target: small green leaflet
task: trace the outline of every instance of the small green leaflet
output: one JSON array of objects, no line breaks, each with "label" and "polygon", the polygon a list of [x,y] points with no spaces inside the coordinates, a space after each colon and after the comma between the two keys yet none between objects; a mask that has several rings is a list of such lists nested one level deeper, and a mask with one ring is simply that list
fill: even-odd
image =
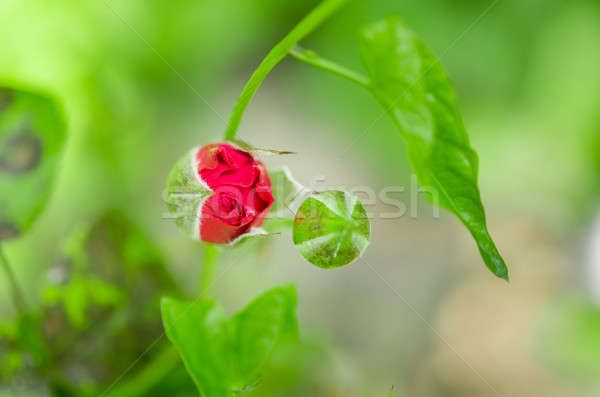
[{"label": "small green leaflet", "polygon": [[369,244],[370,240],[370,223],[365,210],[357,197],[341,191],[329,190],[324,192],[314,193],[302,203],[295,217],[293,229],[293,240],[296,247],[304,258],[311,263],[322,268],[334,268],[347,265],[361,256]]},{"label": "small green leaflet", "polygon": [[62,112],[57,103],[48,97],[35,93],[0,86],[0,192],[0,241],[19,236],[29,229],[48,201],[66,137],[66,127]]},{"label": "small green leaflet", "polygon": [[301,184],[294,179],[288,167],[285,166],[280,169],[269,171],[269,173],[272,185],[272,191],[275,199],[267,218],[286,219],[294,219],[296,203],[300,199],[305,188]]},{"label": "small green leaflet", "polygon": [[107,283],[97,277],[85,277],[79,276],[71,280],[64,286],[48,286],[44,291],[44,302],[49,306],[63,304],[69,322],[75,327],[79,329],[84,329],[90,325],[87,318],[87,312],[90,306],[95,305],[104,308],[113,308],[125,302],[125,295],[122,290],[115,286]]},{"label": "small green leaflet", "polygon": [[264,148],[259,148],[255,147],[247,142],[239,139],[235,139],[233,140],[227,141],[242,150],[244,150],[252,154],[253,158],[261,155],[286,155],[295,154],[295,152],[289,151],[284,151],[272,149]]},{"label": "small green leaflet", "polygon": [[407,28],[398,16],[393,16],[368,26],[361,31],[361,56],[372,82],[371,91],[390,116],[406,140],[410,162],[421,186],[433,187],[439,193],[440,205],[456,215],[468,229],[476,241],[485,264],[496,276],[508,280],[508,270],[487,229],[484,208],[481,201],[477,182],[478,172],[478,156],[471,146],[456,101],[453,87],[439,61],[419,38]]},{"label": "small green leaflet", "polygon": [[277,347],[288,342],[296,342],[298,338],[298,329],[295,312],[297,302],[295,287],[290,284],[271,289],[257,297],[245,308],[228,319],[222,307],[212,299],[198,302],[187,302],[164,298],[161,305],[163,322],[168,337],[177,347],[188,371],[196,384],[201,395],[205,397],[230,397],[256,386],[260,381],[260,373]]},{"label": "small green leaflet", "polygon": [[267,215],[262,228],[271,233],[275,233],[292,227],[296,211],[308,191],[304,186],[294,179],[289,168],[286,165],[278,169],[270,170],[269,173],[272,185],[272,193],[275,200]]}]

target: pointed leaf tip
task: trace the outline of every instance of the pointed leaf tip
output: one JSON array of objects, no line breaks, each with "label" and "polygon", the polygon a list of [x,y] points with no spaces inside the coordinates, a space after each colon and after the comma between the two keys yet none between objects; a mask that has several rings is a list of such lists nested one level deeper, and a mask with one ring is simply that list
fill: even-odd
[{"label": "pointed leaf tip", "polygon": [[421,186],[429,191],[428,197],[435,205],[439,205],[456,215],[471,233],[479,248],[484,263],[497,276],[508,281],[508,270],[487,229],[484,207],[481,201],[477,178],[478,170],[478,155],[471,146],[457,105],[453,87],[440,61],[414,32],[408,29],[400,17],[395,15],[368,26],[361,31],[360,49],[363,62],[372,81],[371,92],[387,112],[407,143],[409,160]]}]

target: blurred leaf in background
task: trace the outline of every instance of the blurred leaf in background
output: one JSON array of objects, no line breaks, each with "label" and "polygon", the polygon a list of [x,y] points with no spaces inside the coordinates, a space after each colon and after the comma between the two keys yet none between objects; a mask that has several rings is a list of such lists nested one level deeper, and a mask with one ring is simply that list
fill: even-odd
[{"label": "blurred leaf in background", "polygon": [[48,283],[44,291],[44,332],[55,360],[54,367],[68,377],[65,381],[76,386],[84,385],[101,387],[114,380],[154,342],[162,335],[158,313],[160,296],[164,293],[178,294],[178,289],[166,268],[161,254],[148,239],[144,232],[128,220],[126,216],[118,212],[108,212],[91,225],[86,225],[75,232],[66,242],[60,260],[48,271]]},{"label": "blurred leaf in background", "polygon": [[547,366],[553,370],[556,375],[575,383],[583,382],[595,387],[600,387],[600,365],[599,361],[600,351],[600,307],[594,302],[580,295],[565,294],[554,297],[539,325],[539,338],[536,345],[537,353]]},{"label": "blurred leaf in background", "polygon": [[[30,371],[32,375],[19,375],[30,382],[47,382],[50,391],[58,395],[97,395],[128,370],[132,363],[139,363],[140,370],[153,360],[154,353],[160,353],[160,343],[154,352],[145,351],[158,342],[163,334],[159,315],[159,299],[164,292],[176,296],[181,293],[166,268],[161,254],[141,229],[129,221],[126,216],[118,212],[108,212],[92,224],[84,224],[65,241],[59,260],[48,272],[48,279],[44,292],[42,313],[28,317],[31,323],[20,325],[22,321],[17,321],[18,331],[8,322],[1,330],[7,345],[1,347],[7,352],[0,361],[0,373],[9,377],[17,372]],[[152,385],[158,388],[163,378],[167,379],[178,370],[179,360],[171,360],[161,377],[150,379]],[[33,360],[33,368],[27,369],[27,358],[38,349],[45,355],[44,360]],[[183,381],[176,388],[185,390],[191,383]]]},{"label": "blurred leaf in background", "polygon": [[49,199],[66,137],[66,127],[61,108],[54,100],[41,94],[0,86],[0,192],[0,241],[18,236],[28,230]]}]

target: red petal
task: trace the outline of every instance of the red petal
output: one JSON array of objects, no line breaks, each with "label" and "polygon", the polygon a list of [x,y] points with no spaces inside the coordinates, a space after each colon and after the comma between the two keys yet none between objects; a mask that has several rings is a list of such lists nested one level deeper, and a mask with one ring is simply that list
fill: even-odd
[{"label": "red petal", "polygon": [[251,227],[257,227],[262,224],[274,200],[270,178],[268,173],[263,163],[253,159],[250,153],[236,149],[231,145],[224,143],[217,143],[204,146],[196,153],[197,171],[201,177],[215,193],[207,199],[202,208],[199,231],[201,240],[208,242],[221,244],[230,242],[239,236],[249,231]]},{"label": "red petal", "polygon": [[[253,159],[249,153],[239,150],[228,144],[224,143],[215,143],[206,145],[199,149],[196,155],[197,172],[204,181],[212,188],[217,185],[222,184],[221,179],[225,177],[232,178],[227,172],[234,171],[252,163]],[[239,176],[248,178],[249,176],[243,174]]]}]

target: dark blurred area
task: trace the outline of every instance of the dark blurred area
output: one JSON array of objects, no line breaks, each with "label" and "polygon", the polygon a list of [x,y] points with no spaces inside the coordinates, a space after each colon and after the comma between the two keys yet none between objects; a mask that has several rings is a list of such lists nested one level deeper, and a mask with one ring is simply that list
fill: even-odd
[{"label": "dark blurred area", "polygon": [[[361,71],[356,32],[362,26],[392,13],[400,14],[437,54],[452,79],[471,140],[480,157],[480,188],[491,232],[512,273],[510,285],[493,277],[484,267],[472,239],[455,218],[443,212],[439,219],[423,196],[416,215],[393,219],[372,218],[372,242],[364,258],[345,268],[327,271],[308,264],[294,249],[289,233],[228,251],[219,264],[214,292],[231,314],[264,289],[283,281],[298,284],[300,328],[305,345],[300,351],[283,352],[274,360],[272,374],[251,396],[385,396],[394,384],[394,396],[598,396],[600,383],[600,3],[596,0],[424,0],[355,0],[301,43],[321,55]],[[123,396],[197,396],[193,384],[163,338],[158,303],[161,295],[193,297],[202,263],[202,246],[186,238],[164,215],[166,208],[161,198],[168,172],[179,157],[192,147],[221,139],[229,113],[245,82],[270,48],[319,2],[313,1],[282,2],[273,0],[91,1],[0,1],[0,82],[25,84],[52,92],[64,102],[70,133],[55,191],[48,207],[29,234],[3,245],[30,302],[43,313],[43,330],[60,366],[47,369],[55,395],[100,395],[115,383]],[[377,192],[387,186],[407,186],[397,199],[409,203],[411,174],[401,136],[368,93],[350,83],[288,59],[270,74],[246,112],[238,136],[258,146],[295,151],[295,156],[267,159],[268,166],[287,164],[301,183],[352,188],[365,185]],[[18,357],[14,341],[21,330],[10,320],[13,316],[4,275],[0,278],[0,396],[47,396],[50,390],[27,371],[32,362],[45,357]],[[390,210],[380,202],[366,209],[375,215]]]}]

